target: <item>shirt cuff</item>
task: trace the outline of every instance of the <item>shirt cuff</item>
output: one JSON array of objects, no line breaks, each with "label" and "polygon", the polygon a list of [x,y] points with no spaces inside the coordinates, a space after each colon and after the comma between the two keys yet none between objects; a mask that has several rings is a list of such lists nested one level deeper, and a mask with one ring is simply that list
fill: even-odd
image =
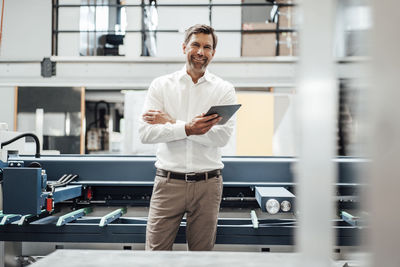
[{"label": "shirt cuff", "polygon": [[185,129],[185,123],[184,121],[176,120],[175,124],[173,124],[173,128],[174,136],[176,140],[183,139],[187,137]]}]

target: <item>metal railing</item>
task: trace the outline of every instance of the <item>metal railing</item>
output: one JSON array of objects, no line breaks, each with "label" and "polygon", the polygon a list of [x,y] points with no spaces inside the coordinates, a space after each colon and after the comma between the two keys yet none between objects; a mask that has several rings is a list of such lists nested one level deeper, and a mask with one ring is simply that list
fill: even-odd
[{"label": "metal railing", "polygon": [[[144,0],[142,0],[141,4],[106,4],[108,5],[100,4],[59,4],[59,0],[53,0],[52,35],[52,56],[58,56],[58,35],[61,33],[100,33],[115,34],[120,32],[112,30],[59,30],[59,8],[102,7],[116,7],[120,8],[133,7],[140,7],[142,10],[142,16],[141,20],[142,26],[140,30],[124,30],[124,33],[142,33],[142,56],[144,46],[145,34],[150,32],[161,33],[178,33],[182,31],[177,29],[149,30],[145,29],[144,24],[144,11],[145,7],[150,7],[150,4],[146,4]],[[294,4],[273,2],[259,3],[242,3],[236,4],[232,3],[230,4],[212,3],[212,0],[209,0],[209,4],[156,4],[156,7],[209,7],[209,25],[212,26],[212,17],[213,7],[243,7],[276,6],[277,9],[273,18],[277,17],[276,29],[256,29],[252,30],[236,29],[215,29],[216,32],[225,33],[239,33],[243,34],[250,33],[276,33],[275,55],[280,56],[280,33],[288,33],[297,32],[297,30],[292,28],[281,28],[279,21],[279,9],[282,7],[288,7],[297,6]]]}]

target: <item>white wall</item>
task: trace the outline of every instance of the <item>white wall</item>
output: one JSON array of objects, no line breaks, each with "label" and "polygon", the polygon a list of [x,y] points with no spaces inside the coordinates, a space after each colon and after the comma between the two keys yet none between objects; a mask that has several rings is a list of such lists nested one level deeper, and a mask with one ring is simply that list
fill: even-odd
[{"label": "white wall", "polygon": [[155,155],[157,145],[153,144],[143,144],[141,143],[138,131],[139,127],[139,120],[143,111],[143,107],[147,91],[143,90],[133,90],[125,93],[124,110],[124,133],[123,154],[148,155]]},{"label": "white wall", "polygon": [[52,8],[51,0],[12,0],[10,1],[5,1],[3,24],[3,32],[2,43],[0,49],[0,58],[15,59],[39,59],[51,56],[51,34]]},{"label": "white wall", "polygon": [[6,87],[0,86],[0,122],[4,122],[8,124],[8,129],[13,131],[14,127],[14,87]]},{"label": "white wall", "polygon": [[[137,57],[141,55],[142,46],[141,41],[142,43],[142,37],[141,33],[130,32],[132,33],[126,33],[124,40],[124,45],[120,46],[120,54],[124,55],[128,57]],[[126,7],[127,29],[133,31],[141,30],[142,24],[141,19],[142,21],[142,11],[141,7]],[[141,1],[135,0],[129,0],[125,3],[134,5],[136,4],[140,4]]]},{"label": "white wall", "polygon": [[[80,46],[80,33],[59,33],[58,36],[58,52],[57,50],[59,56],[79,56]],[[80,30],[80,8],[75,7],[69,8],[64,7],[59,9],[58,26],[58,30]],[[58,4],[81,4],[81,0],[61,0]]]},{"label": "white wall", "polygon": [[282,95],[278,94],[274,96],[274,133],[272,143],[274,156],[292,156],[296,155],[295,147],[295,143],[294,117],[294,105],[293,101],[294,95]]},{"label": "white wall", "polygon": [[[231,7],[212,7],[212,25],[217,32],[218,38],[218,43],[215,56],[216,58],[223,57],[241,57],[241,33],[239,32],[226,33],[218,32],[218,30],[240,30],[242,22],[242,8],[239,6],[235,6]],[[213,4],[239,4],[242,2],[239,0],[213,0]]]},{"label": "white wall", "polygon": [[[183,56],[182,46],[184,35],[184,31],[191,26],[198,23],[205,24],[209,24],[209,14],[208,7],[158,7],[158,13],[159,19],[158,30],[179,30],[179,33],[157,33],[157,56],[162,57]],[[160,4],[208,4],[209,0],[193,0],[189,1],[179,0],[175,1],[169,0],[162,0],[157,2]]]},{"label": "white wall", "polygon": [[[179,33],[157,33],[157,56],[164,57],[183,56],[182,47],[184,32],[187,28],[195,24],[210,24],[209,17],[209,9],[206,5],[205,7],[158,7],[159,23],[158,30],[179,30]],[[213,7],[212,12],[212,26],[217,30],[241,30],[241,7]],[[241,33],[217,33],[219,39],[216,57],[240,57],[241,39]],[[178,0],[159,0],[157,4],[209,4],[209,0],[192,0],[188,1]],[[214,0],[213,3],[238,4],[241,0]]]}]

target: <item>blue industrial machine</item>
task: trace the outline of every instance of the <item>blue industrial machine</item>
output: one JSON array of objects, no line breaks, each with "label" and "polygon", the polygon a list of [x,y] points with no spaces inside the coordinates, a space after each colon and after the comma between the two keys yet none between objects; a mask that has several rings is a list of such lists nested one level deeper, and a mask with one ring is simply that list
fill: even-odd
[{"label": "blue industrial machine", "polygon": [[[139,207],[146,210],[150,200],[155,172],[155,158],[151,156],[83,156],[71,155],[36,157],[10,154],[6,161],[0,161],[0,173],[3,185],[3,210],[0,216],[0,241],[77,242],[140,243],[145,241],[146,216],[134,210]],[[294,241],[294,232],[297,224],[296,219],[295,200],[296,190],[293,172],[296,164],[296,159],[289,157],[223,157],[225,166],[223,170],[224,188],[216,242],[220,244],[292,245]],[[358,237],[363,228],[360,224],[354,223],[353,211],[357,210],[359,202],[358,196],[361,185],[358,179],[357,171],[365,167],[366,161],[355,158],[337,158],[338,178],[336,185],[337,218],[331,222],[336,231],[336,246],[353,246],[359,243]],[[185,242],[185,220],[183,220],[176,239],[177,244]],[[267,203],[271,198],[275,208],[275,212],[268,212]],[[242,216],[225,216],[224,211],[235,211]]]}]

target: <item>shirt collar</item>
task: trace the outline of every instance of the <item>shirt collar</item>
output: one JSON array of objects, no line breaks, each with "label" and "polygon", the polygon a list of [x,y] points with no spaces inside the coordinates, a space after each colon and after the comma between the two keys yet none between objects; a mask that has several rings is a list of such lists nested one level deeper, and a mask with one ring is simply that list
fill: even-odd
[{"label": "shirt collar", "polygon": [[[182,79],[184,77],[188,77],[190,80],[191,78],[187,73],[186,65],[180,70],[178,75],[179,79]],[[203,80],[203,79],[207,81],[211,81],[211,75],[207,68],[204,74],[199,80],[201,83]]]},{"label": "shirt collar", "polygon": [[178,78],[181,79],[184,77],[189,76],[186,71],[186,65],[179,71],[178,76]]},{"label": "shirt collar", "polygon": [[209,69],[206,69],[205,74],[203,76],[206,81],[211,81],[211,76],[209,71],[207,70]]}]

